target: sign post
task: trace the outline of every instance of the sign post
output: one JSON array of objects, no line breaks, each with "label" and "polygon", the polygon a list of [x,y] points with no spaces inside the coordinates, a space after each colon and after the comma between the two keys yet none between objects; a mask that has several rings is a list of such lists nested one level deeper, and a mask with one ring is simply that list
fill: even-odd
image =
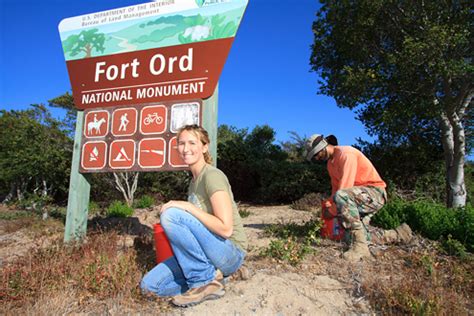
[{"label": "sign post", "polygon": [[80,148],[82,131],[83,112],[78,110],[77,115],[75,137],[72,161],[68,197],[68,202],[66,220],[64,241],[68,242],[74,239],[78,240],[83,238],[85,236],[87,228],[87,218],[90,193],[90,185],[86,177],[79,172],[79,167],[81,156],[81,152]]},{"label": "sign post", "polygon": [[183,125],[196,124],[203,126],[209,133],[211,141],[210,152],[216,162],[217,154],[217,83],[246,7],[248,0],[158,0],[148,3],[65,19],[58,25],[75,102],[78,112],[66,224],[65,241],[85,236],[90,186],[83,174],[97,172],[163,171],[188,169],[177,154],[176,133]]}]

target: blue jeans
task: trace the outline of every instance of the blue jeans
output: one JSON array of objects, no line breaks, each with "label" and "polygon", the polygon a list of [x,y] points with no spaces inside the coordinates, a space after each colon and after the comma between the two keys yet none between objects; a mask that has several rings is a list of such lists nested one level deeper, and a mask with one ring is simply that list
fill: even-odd
[{"label": "blue jeans", "polygon": [[156,266],[143,277],[140,285],[143,292],[150,292],[160,296],[173,296],[185,293],[188,289],[200,287],[209,283],[215,278],[216,269],[220,269],[224,276],[232,274],[242,265],[245,255],[243,251],[229,240],[221,237],[208,230],[198,219],[184,210],[177,208],[168,208],[160,217],[161,224],[166,233],[172,247],[174,255]]}]

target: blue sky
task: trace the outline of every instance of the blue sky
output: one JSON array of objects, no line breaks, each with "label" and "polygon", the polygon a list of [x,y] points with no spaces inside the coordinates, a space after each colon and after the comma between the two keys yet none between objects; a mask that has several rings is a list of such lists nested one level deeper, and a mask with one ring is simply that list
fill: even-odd
[{"label": "blue sky", "polygon": [[[257,125],[267,124],[275,129],[277,141],[289,140],[289,131],[295,131],[301,136],[309,136],[314,133],[335,134],[341,144],[355,144],[358,137],[370,141],[361,122],[357,121],[353,112],[346,109],[339,109],[332,98],[317,94],[317,74],[310,71],[309,61],[311,44],[313,39],[311,27],[318,7],[317,0],[280,1],[270,0],[250,0],[219,82],[218,124],[226,124],[241,128],[253,129]],[[69,79],[57,27],[60,21],[65,18],[142,3],[147,1],[119,0],[45,0],[41,1],[23,0],[0,0],[0,108],[8,110],[15,109],[26,109],[30,104],[41,103],[46,104],[48,100],[71,90]],[[62,115],[60,111],[54,111],[56,116]]]}]

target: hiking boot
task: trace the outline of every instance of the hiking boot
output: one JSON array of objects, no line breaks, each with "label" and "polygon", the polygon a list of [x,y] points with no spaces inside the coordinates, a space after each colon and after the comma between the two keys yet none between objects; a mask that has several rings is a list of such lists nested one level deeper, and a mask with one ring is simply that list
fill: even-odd
[{"label": "hiking boot", "polygon": [[384,244],[388,244],[397,243],[398,241],[398,235],[396,231],[397,230],[391,229],[389,230],[384,230],[383,233],[382,240]]},{"label": "hiking boot", "polygon": [[244,265],[242,265],[237,271],[230,275],[226,276],[224,276],[222,272],[218,269],[216,271],[216,275],[215,279],[222,284],[225,285],[231,280],[246,280],[250,279],[251,275],[251,273],[249,269]]},{"label": "hiking boot", "polygon": [[384,243],[398,243],[407,244],[412,240],[413,236],[411,229],[406,223],[402,224],[396,228],[391,230],[385,230],[383,233],[383,239]]},{"label": "hiking boot", "polygon": [[224,296],[225,292],[224,287],[221,283],[216,280],[214,280],[209,283],[203,286],[197,288],[193,288],[189,290],[185,293],[181,295],[176,296],[172,299],[172,303],[177,306],[184,307],[193,306],[198,304],[204,301],[209,300],[217,299]]},{"label": "hiking boot", "polygon": [[368,247],[367,238],[366,234],[364,229],[358,229],[352,231],[353,237],[353,242],[351,248],[343,254],[343,258],[349,261],[354,262],[358,261],[364,258],[371,258],[371,254]]},{"label": "hiking boot", "polygon": [[413,237],[413,236],[411,228],[405,223],[403,223],[395,229],[397,233],[399,238],[398,242],[405,244],[409,244]]},{"label": "hiking boot", "polygon": [[238,270],[229,276],[232,280],[246,280],[250,279],[251,275],[251,273],[249,269],[244,265],[241,265]]}]

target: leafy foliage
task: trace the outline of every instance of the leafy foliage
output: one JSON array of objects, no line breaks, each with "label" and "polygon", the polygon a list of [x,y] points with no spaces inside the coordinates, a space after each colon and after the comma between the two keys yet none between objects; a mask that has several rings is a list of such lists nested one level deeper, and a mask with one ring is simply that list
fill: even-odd
[{"label": "leafy foliage", "polygon": [[27,193],[46,196],[52,196],[59,200],[66,197],[72,153],[72,140],[68,137],[63,124],[52,117],[49,111],[42,105],[34,105],[31,109],[20,111],[0,111],[0,182],[1,196],[5,197],[10,192],[16,192],[16,198],[21,199]]},{"label": "leafy foliage", "polygon": [[460,242],[470,251],[474,251],[474,207],[469,205],[464,208],[454,209],[449,209],[442,205],[436,203],[420,200],[410,202],[406,202],[402,200],[394,200],[385,205],[372,219],[372,223],[387,229],[392,229],[405,222],[415,231],[428,238],[434,240],[454,238]]},{"label": "leafy foliage", "polygon": [[149,195],[144,195],[134,202],[134,207],[137,208],[148,208],[154,205],[155,203],[155,201],[153,197]]},{"label": "leafy foliage", "polygon": [[413,148],[420,142],[415,139],[420,136],[422,141],[430,140],[443,145],[446,173],[448,193],[447,206],[465,205],[465,194],[463,176],[466,136],[468,144],[472,143],[472,125],[463,123],[472,121],[472,99],[474,92],[472,81],[473,66],[472,61],[472,10],[469,1],[444,2],[394,1],[330,1],[322,1],[322,6],[313,25],[314,41],[310,62],[313,70],[321,74],[320,92],[335,97],[338,106],[355,110],[371,136],[377,136],[380,144],[394,146],[409,146]]},{"label": "leafy foliage", "polygon": [[322,226],[320,219],[315,219],[306,222],[300,225],[295,223],[279,224],[270,225],[265,231],[268,235],[279,238],[271,241],[269,246],[261,250],[260,255],[270,257],[278,260],[279,261],[285,261],[293,265],[296,265],[302,261],[306,255],[314,252],[312,245],[318,244],[320,240],[320,230]]},{"label": "leafy foliage", "polygon": [[[329,190],[329,182],[325,166],[314,164],[309,164],[296,159],[290,160],[289,156],[295,157],[295,152],[286,152],[278,145],[274,144],[275,138],[275,131],[267,125],[255,127],[250,134],[247,129],[238,129],[224,125],[220,125],[218,131],[218,167],[228,176],[236,199],[246,201],[273,203],[284,203],[291,202],[310,192],[324,192]],[[287,146],[287,148],[295,148],[296,152],[301,148]]]},{"label": "leafy foliage", "polygon": [[111,204],[107,209],[107,216],[112,217],[128,217],[132,215],[133,215],[133,208],[129,206],[121,201],[115,201],[111,203]]}]

